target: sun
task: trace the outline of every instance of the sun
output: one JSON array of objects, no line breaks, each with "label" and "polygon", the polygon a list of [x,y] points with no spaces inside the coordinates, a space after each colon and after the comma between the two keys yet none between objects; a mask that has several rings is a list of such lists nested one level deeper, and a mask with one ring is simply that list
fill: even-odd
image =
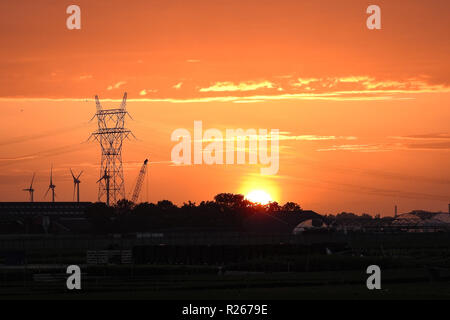
[{"label": "sun", "polygon": [[266,192],[262,190],[254,190],[250,192],[244,197],[248,200],[254,203],[265,205],[271,202],[272,202],[272,197]]}]

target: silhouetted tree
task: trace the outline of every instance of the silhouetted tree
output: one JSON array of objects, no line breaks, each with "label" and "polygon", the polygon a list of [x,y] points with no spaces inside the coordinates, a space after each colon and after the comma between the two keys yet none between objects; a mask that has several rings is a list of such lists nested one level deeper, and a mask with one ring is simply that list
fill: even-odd
[{"label": "silhouetted tree", "polygon": [[157,202],[157,207],[162,210],[165,211],[167,211],[172,210],[177,208],[171,201],[167,200],[162,200]]},{"label": "silhouetted tree", "polygon": [[244,196],[241,194],[224,193],[220,193],[215,196],[214,199],[216,203],[223,207],[230,208],[240,207],[241,206],[243,201],[244,201]]},{"label": "silhouetted tree", "polygon": [[117,215],[122,216],[120,215],[130,214],[134,205],[134,203],[126,199],[122,199],[118,201],[117,202],[114,207],[115,211],[116,211]]},{"label": "silhouetted tree", "polygon": [[270,202],[267,206],[267,208],[268,212],[273,213],[274,213],[278,212],[282,210],[282,208],[275,200],[274,202]]},{"label": "silhouetted tree", "polygon": [[282,210],[288,212],[297,212],[302,210],[300,206],[300,205],[296,204],[298,203],[292,202],[287,202],[282,206]]},{"label": "silhouetted tree", "polygon": [[180,208],[185,209],[195,209],[197,207],[195,203],[195,202],[188,201],[187,203],[185,202],[184,202],[182,207]]}]

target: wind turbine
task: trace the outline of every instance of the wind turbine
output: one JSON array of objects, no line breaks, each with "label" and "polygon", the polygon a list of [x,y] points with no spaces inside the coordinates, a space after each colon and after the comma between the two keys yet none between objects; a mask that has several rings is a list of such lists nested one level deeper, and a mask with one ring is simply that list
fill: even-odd
[{"label": "wind turbine", "polygon": [[72,174],[74,184],[73,197],[73,201],[75,198],[75,192],[76,190],[77,198],[77,202],[79,202],[79,185],[81,181],[79,179],[83,172],[83,171],[80,172],[78,176],[75,176],[72,170],[70,169],[71,174]]},{"label": "wind turbine", "polygon": [[50,183],[46,193],[45,192],[44,198],[46,197],[50,189],[52,190],[52,202],[55,202],[55,187],[57,187],[53,184],[52,177],[52,166],[51,168]]},{"label": "wind turbine", "polygon": [[107,169],[105,169],[104,174],[97,182],[98,184],[101,180],[105,180],[106,184],[106,188],[107,206],[109,206],[110,202],[110,177],[108,173],[107,174]]},{"label": "wind turbine", "polygon": [[33,192],[34,194],[33,184],[35,176],[35,174],[34,172],[31,182],[30,187],[26,189],[23,189],[23,191],[25,191],[29,192],[30,198],[30,202],[34,202]]}]

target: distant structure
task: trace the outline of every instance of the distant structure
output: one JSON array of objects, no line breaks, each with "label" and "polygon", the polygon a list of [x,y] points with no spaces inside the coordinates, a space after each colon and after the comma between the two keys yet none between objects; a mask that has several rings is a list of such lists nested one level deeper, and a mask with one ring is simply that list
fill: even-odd
[{"label": "distant structure", "polygon": [[108,174],[107,168],[106,170],[105,168],[104,174],[97,182],[97,183],[101,183],[103,182],[105,186],[106,196],[106,203],[109,207],[110,203],[110,177]]},{"label": "distant structure", "polygon": [[398,214],[397,204],[396,206],[395,204],[394,217],[395,218],[397,218]]},{"label": "distant structure", "polygon": [[125,118],[128,113],[126,110],[127,93],[125,91],[120,107],[115,109],[103,109],[97,95],[95,96],[97,113],[93,116],[97,119],[99,129],[91,134],[99,143],[101,148],[101,160],[99,185],[98,194],[98,201],[102,201],[102,197],[106,196],[107,204],[114,204],[119,200],[125,198],[125,192],[123,171],[122,158],[122,148],[123,142],[132,132],[125,128]]},{"label": "distant structure", "polygon": [[80,202],[80,192],[79,185],[81,181],[79,179],[83,172],[82,170],[76,177],[75,175],[71,169],[70,170],[70,171],[72,175],[74,184],[73,195],[73,202],[75,198],[75,192],[77,196],[77,202]]},{"label": "distant structure", "polygon": [[55,187],[57,187],[53,184],[52,177],[52,168],[51,166],[50,179],[49,188],[47,190],[44,196],[44,198],[46,197],[50,189],[52,192],[52,202],[55,202]]},{"label": "distant structure", "polygon": [[[25,191],[29,192],[29,194],[30,202],[34,202],[34,198],[33,194],[34,194],[33,184],[35,176],[35,174],[34,172],[29,188],[25,189],[22,190]],[[449,207],[450,209],[450,204]]]},{"label": "distant structure", "polygon": [[138,200],[141,188],[143,183],[147,168],[148,159],[146,159],[143,164],[140,171],[138,176],[133,194],[131,200],[134,204]]}]

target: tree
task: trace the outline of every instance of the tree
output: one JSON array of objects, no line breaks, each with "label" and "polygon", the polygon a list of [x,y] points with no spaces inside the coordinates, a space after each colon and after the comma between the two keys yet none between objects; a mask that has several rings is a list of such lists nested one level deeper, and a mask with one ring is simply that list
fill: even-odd
[{"label": "tree", "polygon": [[221,194],[217,194],[214,198],[215,202],[222,207],[229,208],[237,208],[244,207],[248,205],[248,200],[247,202],[242,194],[223,193],[219,193]]},{"label": "tree", "polygon": [[282,207],[275,201],[274,202],[270,202],[267,206],[268,206],[268,212],[273,213],[281,211]]},{"label": "tree", "polygon": [[134,203],[126,199],[122,199],[116,202],[115,208],[119,214],[130,213],[134,205]]},{"label": "tree", "polygon": [[282,206],[282,210],[288,212],[295,212],[303,210],[299,207],[301,206],[294,202],[287,202]]},{"label": "tree", "polygon": [[197,207],[195,202],[188,201],[187,203],[185,202],[184,202],[182,207],[180,208],[185,209],[195,209]]},{"label": "tree", "polygon": [[165,211],[170,210],[177,208],[171,201],[167,200],[162,200],[157,202],[157,207],[160,209]]}]

